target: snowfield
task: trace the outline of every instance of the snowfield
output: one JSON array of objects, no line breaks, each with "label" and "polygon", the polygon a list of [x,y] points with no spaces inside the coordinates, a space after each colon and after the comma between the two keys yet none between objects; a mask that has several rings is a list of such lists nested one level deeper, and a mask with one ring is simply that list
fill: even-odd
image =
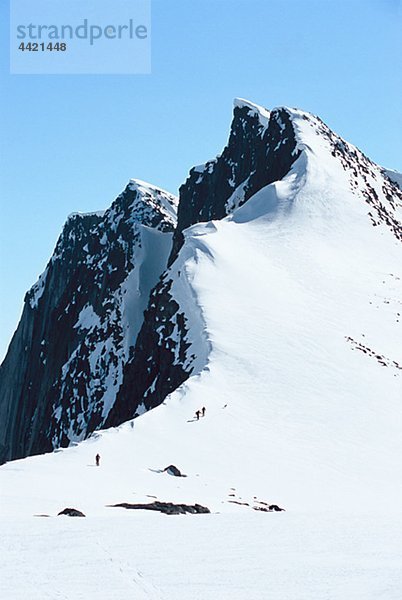
[{"label": "snowfield", "polygon": [[[0,596],[6,600],[156,599],[161,600],[399,600],[402,596],[402,348],[401,343],[402,275],[401,244],[385,224],[372,225],[359,178],[352,192],[348,171],[331,154],[327,141],[299,110],[291,112],[302,152],[285,179],[266,186],[224,220],[189,227],[176,264],[179,291],[189,283],[193,296],[187,319],[204,330],[194,333],[193,345],[206,364],[157,408],[117,428],[98,433],[78,445],[49,454],[7,463],[0,468],[2,570]],[[156,500],[207,506],[212,514],[177,516],[109,507],[119,502],[142,503]],[[382,169],[370,163],[369,184],[381,194]],[[67,506],[84,511],[86,519],[55,516]],[[162,471],[172,463],[187,477],[177,478]],[[270,504],[280,505],[286,512],[260,512]],[[194,411],[206,406],[206,416],[196,420]],[[95,467],[95,454],[101,454],[101,467]]]},{"label": "snowfield", "polygon": [[402,587],[401,562],[401,517],[392,518],[380,513],[374,518],[366,516],[292,513],[194,516],[190,517],[171,517],[155,514],[139,514],[134,511],[109,519],[98,517],[83,519],[60,517],[56,519],[14,519],[3,524],[1,540],[2,558],[0,595],[3,600],[86,600],[94,598],[98,600],[306,600],[315,599],[346,600],[400,600]]}]

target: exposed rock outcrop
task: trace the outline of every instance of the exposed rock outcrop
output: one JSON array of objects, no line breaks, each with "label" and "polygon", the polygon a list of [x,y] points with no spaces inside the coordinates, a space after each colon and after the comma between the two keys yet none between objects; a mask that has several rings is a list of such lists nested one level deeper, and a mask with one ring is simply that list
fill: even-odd
[{"label": "exposed rock outcrop", "polygon": [[60,513],[59,511],[58,516],[65,515],[65,516],[76,517],[85,517],[86,515],[77,509],[73,508],[64,508]]},{"label": "exposed rock outcrop", "polygon": [[179,477],[186,477],[186,475],[182,473],[181,472],[175,465],[170,465],[164,469],[164,473],[165,472],[172,476]]},{"label": "exposed rock outcrop", "polygon": [[136,510],[145,510],[158,511],[168,515],[188,514],[206,514],[211,512],[207,507],[197,504],[192,505],[182,504],[177,504],[169,502],[164,502],[156,501],[148,504],[141,504],[121,503],[109,506],[111,507],[115,507]]}]

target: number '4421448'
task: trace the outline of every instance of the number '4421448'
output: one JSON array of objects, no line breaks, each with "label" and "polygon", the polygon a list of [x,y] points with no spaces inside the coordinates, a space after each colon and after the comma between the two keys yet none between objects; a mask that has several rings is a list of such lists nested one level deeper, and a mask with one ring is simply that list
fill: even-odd
[{"label": "number '4421448'", "polygon": [[51,42],[47,43],[34,43],[30,42],[28,43],[22,42],[19,46],[19,50],[24,51],[36,52],[41,51],[59,51],[63,52],[67,50],[67,46],[66,43],[58,43],[60,42],[54,43]]}]

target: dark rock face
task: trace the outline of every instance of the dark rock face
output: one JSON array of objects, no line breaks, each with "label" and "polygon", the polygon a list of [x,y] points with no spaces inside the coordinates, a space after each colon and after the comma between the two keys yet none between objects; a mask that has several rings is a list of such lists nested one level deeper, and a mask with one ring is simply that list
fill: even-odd
[{"label": "dark rock face", "polygon": [[174,197],[158,189],[132,181],[105,214],[73,215],[68,219],[44,274],[26,295],[23,315],[0,370],[0,462],[50,450],[84,438],[104,423],[121,382],[124,364],[128,359],[140,328],[150,291],[165,268],[173,231],[176,223]]},{"label": "dark rock face", "polygon": [[72,517],[85,517],[85,514],[78,510],[74,508],[64,508],[60,513],[59,511],[58,516],[64,515]]},{"label": "dark rock face", "polygon": [[207,514],[211,512],[208,508],[198,504],[191,505],[183,504],[176,504],[169,502],[161,502],[157,501],[147,504],[139,504],[121,503],[110,506],[136,510],[147,510],[158,511],[168,515],[188,514]]},{"label": "dark rock face", "polygon": [[[265,186],[284,177],[288,172],[300,153],[296,148],[295,136],[289,115],[285,109],[277,109],[263,115],[250,104],[241,102],[235,105],[232,125],[228,142],[221,155],[201,166],[191,169],[188,179],[180,188],[180,199],[178,213],[178,223],[174,238],[174,242],[169,264],[174,261],[183,242],[183,230],[195,223],[223,218],[237,206],[242,204],[255,193]],[[231,197],[242,183],[244,186],[237,201]]]},{"label": "dark rock face", "polygon": [[135,416],[140,406],[144,410],[148,410],[161,404],[168,394],[176,389],[193,373],[196,356],[191,353],[191,344],[187,337],[189,332],[185,313],[171,293],[171,289],[174,276],[168,271],[152,292],[148,307],[144,314],[144,321],[138,336],[136,345],[132,356],[125,366],[123,376],[123,382],[119,390],[114,404],[106,421],[106,427],[115,426]]}]

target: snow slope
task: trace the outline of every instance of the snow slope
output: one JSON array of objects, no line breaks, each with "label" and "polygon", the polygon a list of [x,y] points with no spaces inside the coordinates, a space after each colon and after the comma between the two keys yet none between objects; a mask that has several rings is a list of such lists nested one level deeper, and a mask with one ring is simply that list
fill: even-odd
[{"label": "snow slope", "polygon": [[[263,599],[401,598],[402,480],[399,461],[402,454],[401,249],[401,197],[396,187],[384,179],[382,171],[352,146],[334,136],[319,120],[298,110],[289,110],[301,154],[286,177],[263,188],[225,219],[191,227],[185,231],[185,242],[173,267],[178,291],[181,277],[191,286],[192,301],[185,310],[201,315],[205,330],[193,345],[207,364],[155,409],[117,428],[98,433],[78,445],[50,454],[9,463],[0,468],[1,520],[10,520],[2,543],[8,557],[3,569],[13,577],[15,555],[22,556],[25,570],[19,592],[6,586],[6,599],[15,600],[30,591],[30,574],[42,572],[34,588],[41,590],[52,580],[48,598],[88,598],[84,583],[78,590],[65,574],[62,558],[79,581],[100,582],[96,598],[123,598],[138,592],[138,598]],[[213,515],[168,517],[107,506],[118,502],[150,502],[154,499],[208,505]],[[34,514],[54,515],[68,505],[87,513],[87,520],[39,519]],[[57,555],[55,580],[37,565],[35,557],[41,546],[45,557]],[[188,476],[180,479],[159,471],[173,463]],[[266,502],[284,506],[286,513],[260,513]],[[195,421],[194,412],[205,405],[207,416]],[[94,467],[94,455],[101,453],[101,467]],[[61,544],[50,542],[56,531]]]}]

